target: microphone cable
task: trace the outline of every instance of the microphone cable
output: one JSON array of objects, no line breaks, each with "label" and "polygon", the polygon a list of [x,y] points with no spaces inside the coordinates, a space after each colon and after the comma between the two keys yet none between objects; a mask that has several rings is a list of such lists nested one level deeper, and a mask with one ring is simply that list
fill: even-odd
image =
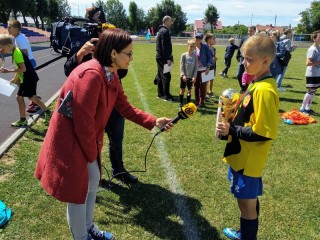
[{"label": "microphone cable", "polygon": [[[155,133],[146,151],[144,159],[144,170],[139,170],[123,171],[118,173],[114,175],[111,175],[111,178],[109,172],[105,166],[101,163],[101,164],[105,171],[106,171],[109,182],[110,183],[106,183],[105,180],[102,179],[103,185],[107,184],[106,188],[107,187],[109,190],[113,185],[112,186],[113,181],[112,180],[116,178],[117,180],[117,177],[123,175],[121,174],[132,173],[143,172],[147,172],[147,157],[150,149],[157,135],[158,136],[161,132],[162,131],[157,131],[159,132]],[[116,156],[117,158],[119,157],[117,156]],[[119,160],[118,158],[117,160]]]}]

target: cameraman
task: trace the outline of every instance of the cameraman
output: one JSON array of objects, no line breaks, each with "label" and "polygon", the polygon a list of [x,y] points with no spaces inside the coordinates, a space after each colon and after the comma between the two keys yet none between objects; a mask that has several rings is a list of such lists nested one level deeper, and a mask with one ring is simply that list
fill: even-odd
[{"label": "cameraman", "polygon": [[[122,155],[122,145],[124,133],[124,117],[120,114],[114,109],[112,112],[105,128],[109,139],[109,146],[108,144],[110,161],[112,166],[112,173],[113,177],[127,184],[137,183],[138,178],[127,172],[124,166]],[[81,49],[69,58],[66,62],[64,66],[65,75],[68,76],[74,68],[75,68],[80,64],[91,59],[95,48],[95,44],[98,40],[98,38],[92,38],[84,44]],[[87,10],[86,16],[90,22],[105,22],[103,11],[98,8],[93,7],[93,8]],[[120,81],[127,75],[127,69],[120,69],[117,71]],[[102,26],[101,28],[101,32],[105,30]],[[112,25],[108,25],[106,26],[112,28]]]}]

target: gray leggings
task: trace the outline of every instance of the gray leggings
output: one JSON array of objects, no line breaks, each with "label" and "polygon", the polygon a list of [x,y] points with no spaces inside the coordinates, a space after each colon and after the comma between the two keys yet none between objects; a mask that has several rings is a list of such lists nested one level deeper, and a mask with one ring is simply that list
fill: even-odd
[{"label": "gray leggings", "polygon": [[93,217],[97,191],[100,177],[100,173],[97,161],[88,164],[88,176],[89,180],[88,191],[85,203],[81,204],[67,203],[67,219],[72,235],[75,240],[86,240],[88,236],[88,231],[93,224]]}]

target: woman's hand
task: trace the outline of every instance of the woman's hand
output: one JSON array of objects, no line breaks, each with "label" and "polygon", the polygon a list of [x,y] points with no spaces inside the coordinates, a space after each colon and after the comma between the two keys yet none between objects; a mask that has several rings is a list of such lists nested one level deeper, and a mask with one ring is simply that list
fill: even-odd
[{"label": "woman's hand", "polygon": [[173,127],[173,124],[172,123],[168,124],[172,119],[164,117],[160,117],[162,118],[157,118],[156,121],[155,126],[159,128],[160,130],[163,126],[164,127],[164,131],[166,131]]},{"label": "woman's hand", "polygon": [[0,72],[3,73],[9,73],[10,71],[8,69],[4,68],[0,68]]}]

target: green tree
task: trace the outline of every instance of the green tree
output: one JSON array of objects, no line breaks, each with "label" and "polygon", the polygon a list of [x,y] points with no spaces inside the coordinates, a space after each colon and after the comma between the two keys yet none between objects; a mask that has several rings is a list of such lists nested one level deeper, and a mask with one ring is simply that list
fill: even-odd
[{"label": "green tree", "polygon": [[35,13],[36,11],[36,0],[25,0],[24,4],[23,5],[21,10],[21,14],[23,18],[25,26],[26,25],[28,24],[28,23],[26,19],[27,16],[31,16],[31,13]]},{"label": "green tree", "polygon": [[8,4],[8,0],[0,0],[0,22],[5,23],[9,20],[10,12],[11,14],[11,9],[9,5]]},{"label": "green tree", "polygon": [[71,7],[68,2],[67,0],[58,0],[59,9],[57,17],[59,19],[61,19],[67,16],[71,16]]},{"label": "green tree", "polygon": [[129,29],[135,33],[137,33],[138,14],[138,7],[136,3],[131,1],[129,4],[129,15],[128,19]]},{"label": "green tree", "polygon": [[122,3],[118,0],[107,0],[106,4],[104,6],[104,11],[106,15],[107,21],[115,25],[116,27],[124,29],[127,29],[128,23],[127,15]]},{"label": "green tree", "polygon": [[311,2],[311,7],[300,13],[301,17],[300,23],[298,24],[297,29],[296,28],[297,33],[310,33],[319,29],[320,29],[320,1],[315,1]]},{"label": "green tree", "polygon": [[147,17],[147,21],[150,26],[157,27],[161,25],[162,25],[162,21],[163,17],[167,15],[172,17],[174,21],[172,26],[171,29],[172,34],[178,35],[182,34],[180,33],[185,30],[186,23],[187,21],[186,14],[182,12],[181,7],[180,5],[176,4],[175,4],[173,0],[164,0],[154,8],[149,9]]},{"label": "green tree", "polygon": [[58,0],[49,0],[48,18],[48,22],[46,23],[51,24],[53,22],[57,21],[59,9],[59,5],[57,1]]},{"label": "green tree", "polygon": [[137,12],[137,31],[144,30],[146,29],[146,19],[144,10],[141,8],[139,8]]},{"label": "green tree", "polygon": [[45,30],[44,25],[44,19],[49,13],[49,4],[48,0],[37,0],[37,12],[39,19],[40,17],[41,25],[41,29]]},{"label": "green tree", "polygon": [[217,25],[217,23],[219,16],[217,9],[214,5],[210,4],[208,4],[208,8],[206,9],[204,14],[205,16],[204,21],[205,19],[205,22],[210,24],[211,26],[211,31],[212,33],[214,28],[215,29]]}]

